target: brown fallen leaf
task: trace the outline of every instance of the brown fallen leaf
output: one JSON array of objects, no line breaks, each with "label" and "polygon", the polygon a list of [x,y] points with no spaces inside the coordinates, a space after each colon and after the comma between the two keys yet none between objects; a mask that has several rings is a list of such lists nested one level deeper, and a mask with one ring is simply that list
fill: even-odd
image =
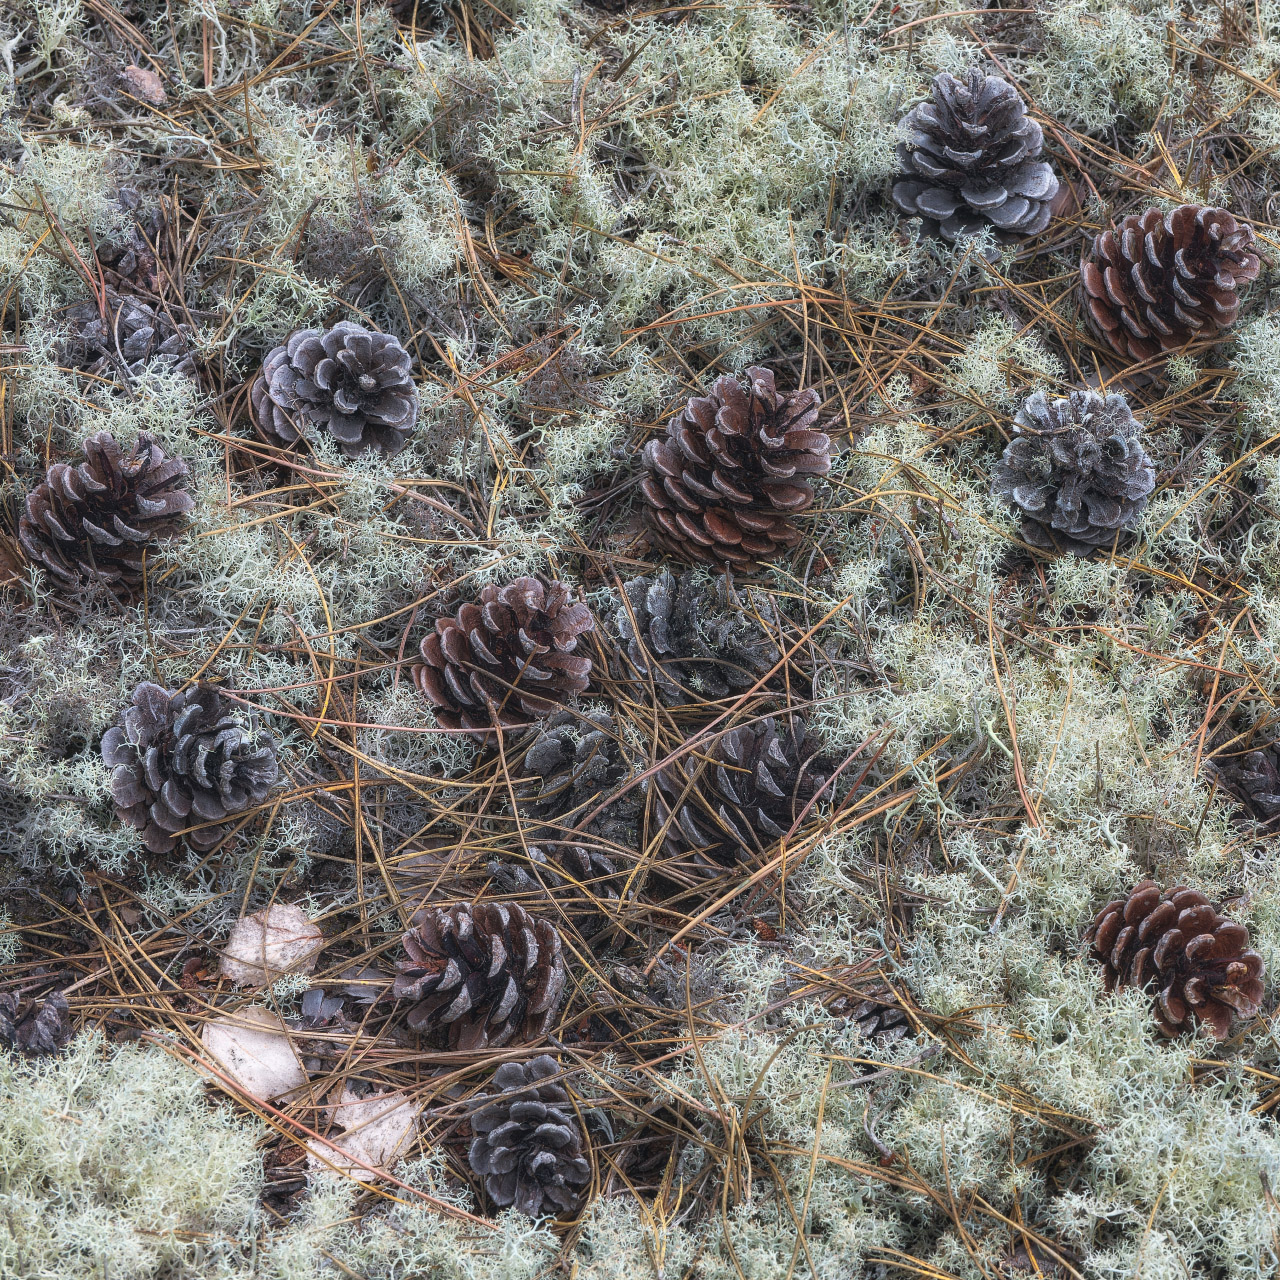
[{"label": "brown fallen leaf", "polygon": [[131,64],[120,72],[121,79],[130,93],[146,102],[155,105],[167,103],[167,95],[159,76],[152,70]]}]

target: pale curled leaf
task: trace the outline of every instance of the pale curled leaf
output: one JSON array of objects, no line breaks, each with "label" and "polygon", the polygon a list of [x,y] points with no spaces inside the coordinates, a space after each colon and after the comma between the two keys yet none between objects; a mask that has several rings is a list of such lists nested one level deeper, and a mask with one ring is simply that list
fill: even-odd
[{"label": "pale curled leaf", "polygon": [[322,932],[298,907],[288,904],[275,904],[239,920],[233,928],[223,952],[220,965],[221,974],[237,985],[264,985],[287,973],[306,975],[314,971],[324,940]]},{"label": "pale curled leaf", "polygon": [[248,1008],[206,1023],[202,1034],[203,1046],[225,1074],[250,1096],[265,1099],[278,1098],[306,1086],[307,1076],[287,1035],[287,1028],[278,1016],[262,1008]]},{"label": "pale curled leaf", "polygon": [[338,1105],[331,1109],[331,1118],[343,1132],[330,1136],[328,1144],[316,1142],[307,1144],[307,1165],[312,1172],[337,1171],[363,1182],[369,1182],[386,1173],[410,1150],[416,1138],[421,1106],[399,1092],[373,1095],[362,1100],[345,1088]]}]

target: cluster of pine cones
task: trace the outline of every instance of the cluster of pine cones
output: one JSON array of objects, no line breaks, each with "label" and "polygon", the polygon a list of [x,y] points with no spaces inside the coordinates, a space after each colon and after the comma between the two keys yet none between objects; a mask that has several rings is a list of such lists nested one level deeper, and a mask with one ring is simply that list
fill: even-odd
[{"label": "cluster of pine cones", "polygon": [[[1259,275],[1253,232],[1223,209],[1187,204],[1165,213],[1153,208],[1097,235],[1080,263],[1080,287],[1086,321],[1123,371],[1217,334],[1236,320],[1240,287]],[[902,212],[921,218],[925,230],[954,241],[992,226],[1001,239],[1041,233],[1050,223],[1060,182],[1042,158],[1043,130],[1027,117],[1017,90],[1004,79],[972,69],[963,80],[945,72],[934,80],[932,96],[903,117],[898,156],[903,175],[892,194]],[[1037,392],[1015,418],[1013,439],[995,470],[992,493],[1020,515],[1025,542],[1042,550],[1086,555],[1098,548],[1110,549],[1134,529],[1155,486],[1155,470],[1141,442],[1141,430],[1121,394],[1102,395],[1082,388],[1054,401]]]},{"label": "cluster of pine cones", "polygon": [[[754,366],[690,398],[643,451],[640,487],[651,544],[684,565],[625,583],[610,626],[626,668],[608,673],[674,707],[732,698],[751,689],[777,696],[773,713],[693,740],[648,776],[610,716],[575,706],[600,674],[599,621],[571,583],[533,576],[488,585],[433,622],[420,638],[411,678],[442,728],[470,735],[481,748],[509,745],[529,860],[506,877],[514,891],[572,887],[593,901],[624,891],[613,850],[635,842],[647,806],[659,880],[675,893],[707,893],[709,881],[738,876],[792,835],[827,790],[832,767],[786,695],[784,621],[771,604],[761,625],[733,607],[732,577],[796,551],[832,456],[816,389],[779,390],[773,370]],[[233,691],[204,682],[173,689],[143,682],[100,743],[116,813],[153,853],[213,849],[266,802],[278,779],[277,744]],[[411,1029],[466,1053],[540,1043],[552,1029],[567,994],[566,950],[556,920],[509,899],[422,906],[404,937],[393,990]],[[992,226],[1001,238],[1042,233],[1054,215],[1060,183],[1042,154],[1043,135],[1008,82],[975,69],[963,79],[944,74],[903,121],[895,202],[930,233],[954,240]],[[1124,369],[1225,329],[1237,316],[1239,287],[1258,275],[1252,232],[1223,210],[1187,204],[1164,214],[1154,208],[1096,236],[1079,269],[1085,321]],[[130,600],[149,591],[148,556],[180,531],[194,506],[187,465],[144,434],[128,451],[106,433],[86,439],[82,463],[55,463],[27,495],[16,538],[21,557],[63,602],[99,587]],[[993,493],[1020,515],[1025,542],[1042,551],[1083,555],[1110,549],[1135,528],[1157,481],[1138,423],[1122,395],[1078,388],[1058,399],[1034,393],[1013,420],[1013,438],[993,471]],[[419,406],[410,354],[395,337],[347,322],[300,331],[268,353],[248,389],[249,412],[263,442],[278,455],[327,436],[346,455],[402,452],[415,429]],[[1151,989],[1159,1028],[1168,1036],[1198,1025],[1225,1039],[1234,1016],[1251,1017],[1260,1007],[1262,964],[1243,927],[1225,918],[1197,891],[1145,882],[1101,910],[1087,937],[1109,986]],[[574,1210],[591,1175],[583,1132],[555,1056],[502,1064],[471,1112],[471,1163],[495,1204],[533,1215]],[[157,269],[151,238],[141,232],[95,309],[71,314],[76,365],[95,376],[161,356],[196,377],[189,336],[142,296]],[[20,1008],[0,1003],[0,1036],[25,1048],[52,1046],[61,1032],[56,1002]],[[1280,773],[1257,751],[1250,797],[1280,815]],[[864,1000],[849,1015],[900,1032],[903,1020]]]}]

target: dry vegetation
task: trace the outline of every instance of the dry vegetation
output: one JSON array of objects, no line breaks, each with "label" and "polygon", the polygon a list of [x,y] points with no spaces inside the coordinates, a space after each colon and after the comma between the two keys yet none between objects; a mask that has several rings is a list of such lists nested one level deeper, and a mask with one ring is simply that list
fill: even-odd
[{"label": "dry vegetation", "polygon": [[[1199,886],[1246,924],[1272,971],[1280,962],[1278,837],[1216,785],[1207,761],[1271,722],[1280,685],[1280,329],[1272,315],[1280,112],[1280,8],[1042,0],[1026,8],[848,3],[596,7],[574,0],[376,4],[238,0],[0,0],[0,475],[6,534],[50,461],[78,459],[88,434],[147,432],[190,465],[196,505],[184,534],[156,553],[137,604],[89,590],[70,600],[19,567],[0,614],[1,990],[28,998],[61,988],[80,1036],[62,1058],[0,1058],[0,1275],[19,1277],[725,1277],[1269,1277],[1279,1263],[1280,1057],[1269,1000],[1229,1041],[1161,1041],[1139,995],[1105,996],[1081,940],[1098,907],[1142,878]],[[690,395],[754,362],[820,394],[835,461],[792,557],[707,594],[708,645],[763,629],[777,657],[723,697],[696,675],[675,697],[633,666],[620,630],[626,580],[655,571],[637,504],[638,452]],[[437,615],[522,572],[579,585],[597,620],[582,714],[602,714],[625,761],[626,823],[590,838],[618,875],[556,884],[531,856],[521,732],[487,750],[438,725],[409,675],[419,641]],[[979,64],[1018,84],[1068,196],[1045,234],[1011,247],[921,239],[890,202],[895,122],[937,72]],[[276,735],[282,784],[209,853],[148,854],[113,814],[99,742],[143,679],[175,687],[213,680]],[[1121,372],[1081,324],[1076,265],[1088,237],[1130,212],[1219,203],[1255,228],[1263,265],[1233,332],[1171,358]],[[513,899],[558,925],[569,971],[566,1003],[542,1044],[453,1052],[407,1028],[404,1005],[360,994],[390,980],[413,911],[457,900]],[[989,477],[1026,395],[1085,383],[1122,391],[1142,424],[1158,483],[1136,538],[1084,561],[1035,553],[989,493]],[[703,757],[719,734],[786,709],[806,716],[835,779],[785,834],[709,885],[669,867],[649,782],[663,766]],[[296,329],[346,318],[396,335],[412,353],[422,412],[404,454],[351,460],[322,440],[293,453],[266,442],[249,417],[248,386],[266,352]],[[556,1054],[587,1139],[592,1181],[582,1213],[542,1224],[493,1210],[467,1165],[467,1105],[504,1061]],[[417,1145],[377,1187],[308,1172],[307,1149],[342,1089],[402,1092],[423,1110]],[[193,345],[194,378],[165,361],[75,363],[73,307],[118,284],[131,235],[157,262],[139,294]],[[310,1088],[288,1104],[244,1097],[205,1051],[206,1023],[250,1004],[283,1017]],[[327,940],[315,972],[240,991],[219,975],[218,954],[238,918],[283,902],[303,909]],[[872,995],[905,1010],[906,1035],[877,1040],[851,1011]],[[340,998],[317,1018],[308,985]]]}]

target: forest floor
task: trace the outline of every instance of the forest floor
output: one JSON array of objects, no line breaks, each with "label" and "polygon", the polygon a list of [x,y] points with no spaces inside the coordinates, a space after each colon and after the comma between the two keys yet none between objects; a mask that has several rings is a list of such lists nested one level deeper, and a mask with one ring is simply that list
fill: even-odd
[{"label": "forest floor", "polygon": [[[789,1280],[800,1276],[1264,1278],[1280,1268],[1280,1056],[1272,993],[1227,1036],[1158,1034],[1149,994],[1106,991],[1085,936],[1099,909],[1143,880],[1198,888],[1243,926],[1272,973],[1280,962],[1280,667],[1280,330],[1275,301],[1280,130],[1280,5],[1042,0],[1020,7],[859,0],[642,6],[570,0],[0,0],[0,554],[0,999],[29,1036],[42,1009],[53,1055],[0,1054],[0,1277],[524,1277]],[[818,394],[833,461],[787,555],[724,580],[651,544],[640,487],[643,447],[717,378],[756,366]],[[574,811],[537,808],[536,724],[483,744],[442,724],[411,675],[433,621],[522,574],[566,581],[592,611],[590,684],[566,719],[569,751],[595,731],[609,777]],[[1004,76],[1040,125],[1061,192],[1046,231],[1014,242],[932,238],[892,203],[899,121],[941,71]],[[214,686],[276,746],[279,783],[210,846],[151,853],[115,812],[101,743],[142,683]],[[1232,329],[1125,368],[1082,320],[1078,265],[1098,232],[1134,213],[1220,205],[1253,229],[1261,266]],[[1026,397],[1087,387],[1125,395],[1155,469],[1155,488],[1134,530],[1085,558],[1035,549],[990,484]],[[564,1002],[534,1042],[453,1049],[441,1028],[415,1031],[391,989],[415,913],[436,903],[515,902],[561,936]],[[181,532],[148,554],[144,591],[127,600],[92,584],[58,592],[15,541],[27,494],[101,430],[128,447],[144,432],[187,465],[194,506]],[[323,436],[283,448],[256,425],[248,394],[265,356],[295,332],[343,320],[395,335],[409,353],[420,407],[404,452],[349,458]],[[473,1109],[500,1064],[553,1057],[591,1170],[577,1208],[536,1222],[495,1204],[468,1160]],[[658,778],[681,768],[680,801],[717,822],[716,751],[728,735],[773,721],[806,725],[823,780],[706,875],[659,812]],[[288,906],[285,931],[323,936],[256,981],[226,964],[231,929]],[[683,665],[673,685],[633,635],[645,593],[665,568],[686,612],[669,628]],[[125,297],[150,309],[141,358],[86,352],[83,317]],[[400,1127],[352,1143],[343,1108],[389,1096]]]}]

